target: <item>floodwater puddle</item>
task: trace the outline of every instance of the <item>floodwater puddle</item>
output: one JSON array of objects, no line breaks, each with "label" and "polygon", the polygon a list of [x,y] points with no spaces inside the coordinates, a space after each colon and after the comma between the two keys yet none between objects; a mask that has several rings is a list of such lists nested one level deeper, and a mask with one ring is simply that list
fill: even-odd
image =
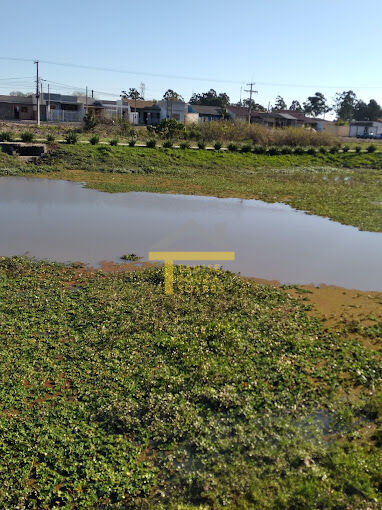
[{"label": "floodwater puddle", "polygon": [[382,291],[382,233],[363,232],[354,227],[342,225],[327,219],[297,211],[284,204],[271,204],[256,200],[228,199],[183,195],[144,193],[137,192],[111,194],[84,188],[81,184],[64,181],[3,176],[0,180],[0,256],[24,255],[59,261],[81,261],[94,266],[103,261],[121,262],[120,257],[127,253],[135,253],[147,260],[149,251],[235,251],[235,261],[221,263],[223,267],[242,274],[290,284],[321,283],[356,289]]}]

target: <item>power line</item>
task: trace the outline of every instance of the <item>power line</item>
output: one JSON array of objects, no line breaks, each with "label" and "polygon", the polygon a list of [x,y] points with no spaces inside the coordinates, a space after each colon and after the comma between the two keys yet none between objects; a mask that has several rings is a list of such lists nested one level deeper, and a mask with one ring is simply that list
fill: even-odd
[{"label": "power line", "polygon": [[[151,73],[146,71],[139,71],[116,68],[112,68],[97,66],[92,66],[81,64],[58,62],[47,60],[38,60],[47,65],[52,65],[66,67],[116,73],[136,75],[144,75],[154,77],[173,79],[177,79],[223,83],[242,84],[244,80],[231,80],[221,79],[202,77],[155,73]],[[294,83],[284,83],[262,82],[258,81],[257,83],[262,86],[299,88],[334,89],[382,89],[382,85],[377,86],[359,85],[355,86],[345,85],[317,85]],[[10,57],[0,57],[3,60],[29,62],[34,62],[33,59]]]}]

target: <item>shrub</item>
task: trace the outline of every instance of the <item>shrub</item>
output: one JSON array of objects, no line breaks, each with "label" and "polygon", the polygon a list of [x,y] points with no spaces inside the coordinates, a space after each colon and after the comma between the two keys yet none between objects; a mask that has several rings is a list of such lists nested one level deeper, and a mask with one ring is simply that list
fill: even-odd
[{"label": "shrub", "polygon": [[314,147],[309,147],[307,150],[307,154],[311,155],[315,155],[317,151],[316,150]]},{"label": "shrub", "polygon": [[253,151],[256,154],[265,154],[267,151],[266,147],[262,145],[255,145]]},{"label": "shrub", "polygon": [[367,147],[367,151],[368,153],[372,153],[376,151],[377,149],[377,147],[373,144],[372,144]]},{"label": "shrub", "polygon": [[344,153],[347,153],[350,149],[351,148],[347,145],[344,145],[342,149]]},{"label": "shrub", "polygon": [[220,142],[215,142],[214,147],[215,150],[219,151],[222,147],[222,143]]},{"label": "shrub", "polygon": [[334,146],[330,148],[330,152],[331,154],[335,154],[339,152],[339,150],[338,146]]},{"label": "shrub", "polygon": [[297,155],[303,155],[305,152],[303,148],[301,147],[296,147],[294,150],[294,154]]},{"label": "shrub", "polygon": [[167,140],[163,143],[163,147],[166,148],[171,148],[173,147],[173,143],[172,140]]},{"label": "shrub", "polygon": [[328,151],[326,147],[324,146],[322,146],[319,148],[319,152],[322,154],[327,154]]},{"label": "shrub", "polygon": [[229,151],[234,152],[238,150],[238,145],[234,143],[231,142],[227,147]]},{"label": "shrub", "polygon": [[97,124],[97,119],[96,121],[94,113],[93,111],[89,111],[84,117],[83,119],[84,125],[84,130],[86,131],[90,131],[94,129]]},{"label": "shrub", "polygon": [[52,134],[48,134],[46,138],[46,141],[49,143],[53,143],[55,140],[55,136]]},{"label": "shrub", "polygon": [[173,139],[177,134],[179,135],[185,131],[184,124],[174,119],[163,119],[155,128],[155,132],[159,134],[163,138],[169,139]]},{"label": "shrub", "polygon": [[247,153],[252,151],[252,145],[250,144],[244,144],[241,148],[241,152],[243,153]]},{"label": "shrub", "polygon": [[90,144],[93,145],[97,145],[99,142],[99,136],[97,135],[92,136],[89,140]]},{"label": "shrub", "polygon": [[360,153],[362,149],[362,147],[360,146],[356,146],[355,149],[356,153]]},{"label": "shrub", "polygon": [[0,133],[0,141],[3,142],[9,141],[10,143],[13,139],[13,136],[11,131],[3,131],[1,132]]},{"label": "shrub", "polygon": [[136,139],[137,138],[133,137],[129,139],[128,143],[129,147],[134,147],[136,144]]},{"label": "shrub", "polygon": [[279,155],[281,152],[280,148],[276,147],[277,146],[273,146],[269,148],[267,152],[268,154],[268,155],[272,156]]},{"label": "shrub", "polygon": [[293,149],[292,148],[288,146],[285,146],[281,148],[281,154],[288,155],[286,154],[291,154],[293,153]]},{"label": "shrub", "polygon": [[76,144],[78,141],[78,135],[77,133],[73,131],[70,131],[66,134],[65,139],[66,143],[69,144]]},{"label": "shrub", "polygon": [[198,141],[198,145],[197,143],[199,149],[201,150],[205,149],[206,145],[206,143],[202,140]]},{"label": "shrub", "polygon": [[152,138],[148,140],[147,139],[146,146],[149,148],[155,148],[156,146],[156,140],[153,138]]},{"label": "shrub", "polygon": [[21,137],[22,142],[28,143],[29,142],[33,142],[33,141],[35,137],[33,133],[29,131],[25,131],[20,134],[20,139]]},{"label": "shrub", "polygon": [[112,146],[117,146],[119,141],[118,138],[114,138],[110,140],[109,143]]},{"label": "shrub", "polygon": [[182,141],[180,144],[180,148],[182,149],[186,149],[190,148],[190,145],[188,141]]}]

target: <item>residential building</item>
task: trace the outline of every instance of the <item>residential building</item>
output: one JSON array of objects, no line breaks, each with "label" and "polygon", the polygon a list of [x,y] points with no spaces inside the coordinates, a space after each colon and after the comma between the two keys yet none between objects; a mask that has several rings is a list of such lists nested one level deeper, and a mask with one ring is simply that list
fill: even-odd
[{"label": "residential building", "polygon": [[132,112],[138,114],[136,119],[134,123],[141,125],[155,125],[159,123],[161,119],[161,112],[162,110],[157,101],[139,100],[135,101],[130,99],[124,99],[124,103],[129,104]]},{"label": "residential building", "polygon": [[23,120],[34,120],[36,117],[37,108],[35,96],[18,96],[0,95],[0,120],[12,120],[16,121]]},{"label": "residential building", "polygon": [[366,136],[374,136],[382,134],[382,121],[355,121],[350,124],[349,133],[349,137]]},{"label": "residential building", "polygon": [[[198,114],[198,122],[206,122],[222,120],[223,116],[222,108],[217,106],[210,106],[198,105],[188,104],[188,113],[194,113]],[[230,114],[229,115],[230,118]]]},{"label": "residential building", "polygon": [[174,119],[181,122],[185,122],[185,115],[187,111],[187,104],[183,101],[171,100],[167,100],[163,99],[157,103],[161,110],[160,119]]}]

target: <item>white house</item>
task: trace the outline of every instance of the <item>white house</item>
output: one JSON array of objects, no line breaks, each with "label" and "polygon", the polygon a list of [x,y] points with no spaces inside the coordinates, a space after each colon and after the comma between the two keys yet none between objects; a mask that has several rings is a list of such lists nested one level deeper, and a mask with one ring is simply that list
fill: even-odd
[{"label": "white house", "polygon": [[366,135],[373,136],[378,135],[382,135],[382,122],[376,121],[357,121],[351,123],[349,131],[349,136],[354,137]]},{"label": "white house", "polygon": [[185,102],[181,101],[166,100],[162,100],[157,103],[161,110],[160,113],[160,120],[168,118],[171,119],[171,118],[181,122],[185,122],[185,115],[187,111],[187,106]]}]

